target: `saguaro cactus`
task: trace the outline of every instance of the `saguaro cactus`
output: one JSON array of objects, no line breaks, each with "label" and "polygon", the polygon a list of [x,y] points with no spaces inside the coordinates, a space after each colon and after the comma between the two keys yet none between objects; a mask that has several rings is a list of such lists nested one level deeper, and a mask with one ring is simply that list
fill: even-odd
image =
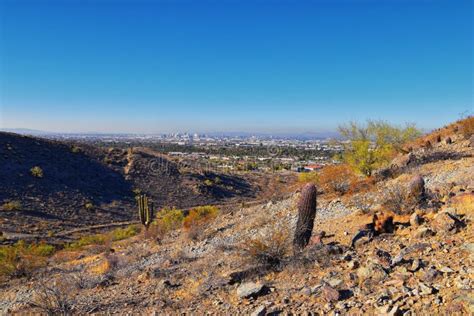
[{"label": "saguaro cactus", "polygon": [[141,224],[145,227],[146,231],[147,231],[153,220],[154,206],[152,202],[149,206],[148,199],[149,198],[145,195],[139,195],[138,197],[137,195],[139,217]]},{"label": "saguaro cactus", "polygon": [[311,237],[312,231],[313,229],[317,203],[317,192],[316,188],[314,184],[309,183],[304,186],[302,190],[300,199],[298,205],[298,217],[293,243],[293,248],[295,253],[300,252],[308,243]]}]

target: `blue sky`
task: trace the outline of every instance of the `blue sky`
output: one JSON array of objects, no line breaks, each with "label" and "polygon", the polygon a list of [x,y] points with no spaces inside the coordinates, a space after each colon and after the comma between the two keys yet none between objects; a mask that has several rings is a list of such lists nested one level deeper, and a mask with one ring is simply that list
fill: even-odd
[{"label": "blue sky", "polygon": [[53,131],[150,132],[185,131],[232,131],[285,132],[334,130],[339,124],[349,120],[383,119],[396,123],[415,122],[422,128],[433,128],[457,119],[462,112],[473,111],[473,46],[472,1],[401,0],[265,1],[122,1],[103,0],[25,1],[0,0],[0,127],[20,127]]}]

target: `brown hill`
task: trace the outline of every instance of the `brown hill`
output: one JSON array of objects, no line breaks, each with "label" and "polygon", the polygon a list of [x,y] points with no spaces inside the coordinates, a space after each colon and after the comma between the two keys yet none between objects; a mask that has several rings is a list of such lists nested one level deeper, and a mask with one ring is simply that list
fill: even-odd
[{"label": "brown hill", "polygon": [[83,144],[66,143],[8,133],[0,133],[0,209],[0,231],[33,234],[37,233],[44,237],[47,232],[55,232],[83,226],[130,220],[136,218],[134,194],[138,192],[147,193],[158,207],[167,206],[185,208],[197,205],[222,203],[242,199],[253,199],[258,189],[247,180],[238,176],[218,174],[211,171],[204,172],[190,168],[182,172],[182,167],[171,161],[166,157],[144,148],[124,150],[111,148],[107,150]]}]

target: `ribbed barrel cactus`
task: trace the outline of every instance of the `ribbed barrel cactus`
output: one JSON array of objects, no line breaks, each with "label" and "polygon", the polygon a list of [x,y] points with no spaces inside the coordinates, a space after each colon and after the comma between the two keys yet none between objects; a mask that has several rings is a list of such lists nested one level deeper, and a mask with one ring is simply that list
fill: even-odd
[{"label": "ribbed barrel cactus", "polygon": [[307,183],[302,190],[300,199],[298,205],[298,217],[293,243],[293,248],[295,253],[297,253],[304,249],[308,244],[311,237],[316,213],[317,200],[317,191],[315,185],[311,183]]}]

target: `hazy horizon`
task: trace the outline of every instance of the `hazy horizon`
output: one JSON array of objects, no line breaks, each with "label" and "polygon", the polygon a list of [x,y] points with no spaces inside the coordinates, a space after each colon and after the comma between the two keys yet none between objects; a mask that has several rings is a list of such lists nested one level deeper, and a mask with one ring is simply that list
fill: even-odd
[{"label": "hazy horizon", "polygon": [[352,120],[381,119],[400,125],[414,121],[421,129],[430,130],[456,120],[464,113],[473,113],[473,54],[472,1],[396,1],[345,0],[288,2],[284,1],[251,2],[131,1],[0,1],[0,128],[27,128],[54,132],[147,133],[165,133],[181,131],[212,132],[285,133],[334,132],[339,124]]}]

